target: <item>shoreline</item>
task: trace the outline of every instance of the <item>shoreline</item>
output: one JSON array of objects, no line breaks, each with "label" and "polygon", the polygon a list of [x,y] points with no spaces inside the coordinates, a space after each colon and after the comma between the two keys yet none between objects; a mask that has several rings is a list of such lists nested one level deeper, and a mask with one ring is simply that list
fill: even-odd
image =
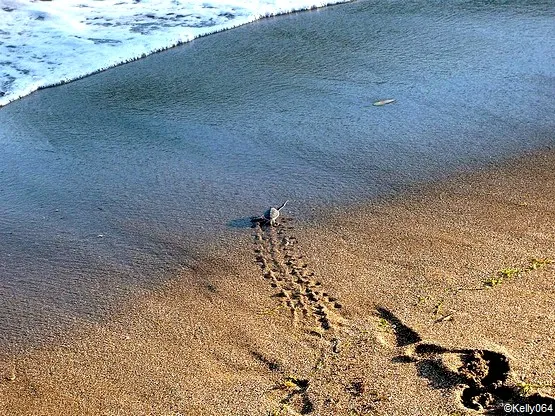
[{"label": "shoreline", "polygon": [[473,405],[489,411],[502,403],[492,384],[502,385],[510,403],[554,403],[555,387],[555,316],[550,302],[555,294],[555,229],[555,151],[546,151],[507,160],[503,163],[408,189],[397,195],[330,212],[303,224],[286,217],[278,228],[246,229],[224,248],[208,250],[203,259],[160,287],[128,300],[118,312],[102,323],[83,321],[79,330],[52,344],[14,355],[0,354],[0,408],[5,415],[54,414],[140,414],[256,415],[281,414],[346,415],[350,412],[397,415],[471,414]]},{"label": "shoreline", "polygon": [[298,9],[284,10],[278,10],[272,13],[267,13],[263,15],[252,15],[248,20],[244,20],[222,28],[221,27],[211,31],[207,30],[188,36],[185,40],[181,39],[182,35],[177,39],[169,42],[167,46],[157,47],[147,52],[125,59],[118,63],[108,65],[91,71],[83,75],[78,75],[69,79],[63,79],[59,81],[39,86],[34,86],[24,89],[20,95],[15,94],[15,98],[10,98],[6,101],[3,99],[7,94],[0,95],[0,109],[11,103],[31,95],[35,92],[64,85],[93,76],[111,69],[119,67],[148,57],[149,56],[175,48],[205,37],[241,27],[265,19],[297,13],[312,11],[321,8],[339,5],[352,2],[354,0],[335,0],[302,7]]}]

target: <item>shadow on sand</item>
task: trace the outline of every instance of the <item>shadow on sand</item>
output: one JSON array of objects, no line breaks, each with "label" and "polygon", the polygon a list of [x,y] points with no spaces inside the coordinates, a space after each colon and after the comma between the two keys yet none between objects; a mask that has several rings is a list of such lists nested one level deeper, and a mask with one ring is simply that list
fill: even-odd
[{"label": "shadow on sand", "polygon": [[228,227],[237,228],[252,228],[253,224],[253,218],[256,218],[254,217],[245,217],[243,218],[235,219],[228,222],[227,225]]}]

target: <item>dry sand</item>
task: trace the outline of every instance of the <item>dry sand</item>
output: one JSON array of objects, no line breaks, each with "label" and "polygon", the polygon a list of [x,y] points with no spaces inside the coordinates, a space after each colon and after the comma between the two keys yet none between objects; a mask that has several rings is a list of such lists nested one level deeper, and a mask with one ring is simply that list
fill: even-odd
[{"label": "dry sand", "polygon": [[412,187],[397,196],[350,208],[348,212],[333,212],[303,225],[287,218],[278,227],[246,230],[232,245],[208,250],[204,259],[152,293],[138,296],[102,323],[87,322],[61,342],[15,355],[0,355],[0,414],[7,415],[462,415],[496,410],[503,402],[552,404],[555,391],[555,265],[548,262],[555,257],[555,153],[525,156],[472,174],[462,174],[447,181]]}]

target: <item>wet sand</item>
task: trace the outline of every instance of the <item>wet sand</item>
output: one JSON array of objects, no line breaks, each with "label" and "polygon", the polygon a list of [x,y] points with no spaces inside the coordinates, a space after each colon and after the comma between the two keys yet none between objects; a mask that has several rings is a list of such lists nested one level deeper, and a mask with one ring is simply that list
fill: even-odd
[{"label": "wet sand", "polygon": [[464,173],[445,181],[410,187],[394,196],[322,214],[311,222],[300,223],[286,214],[279,226],[247,229],[225,248],[207,248],[199,261],[162,286],[132,298],[103,323],[82,320],[80,328],[55,344],[1,357],[0,413],[6,415],[420,415],[461,415],[499,408],[504,403],[555,404],[555,312],[553,306],[555,288],[555,172],[555,152],[549,151],[519,157],[472,173]]},{"label": "wet sand", "polygon": [[[224,32],[58,87],[38,92],[0,109],[0,299],[0,351],[45,343],[78,322],[105,318],[126,296],[158,285],[184,265],[195,265],[204,245],[244,237],[243,220],[289,198],[288,212],[298,226],[334,206],[349,206],[393,193],[408,184],[441,179],[462,168],[471,170],[483,164],[553,145],[555,103],[549,88],[554,77],[551,52],[555,49],[551,10],[544,4],[515,1],[500,5],[495,2],[459,3],[446,9],[441,2],[380,2],[362,1],[269,19]],[[377,108],[372,103],[391,96],[397,102]]]}]

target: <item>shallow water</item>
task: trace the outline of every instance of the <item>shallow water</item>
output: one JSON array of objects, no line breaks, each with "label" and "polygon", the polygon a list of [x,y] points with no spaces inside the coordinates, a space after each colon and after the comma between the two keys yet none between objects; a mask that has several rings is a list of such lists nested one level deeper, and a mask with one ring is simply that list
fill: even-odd
[{"label": "shallow water", "polygon": [[[549,2],[511,1],[495,2],[363,1],[314,11],[273,18],[197,40],[191,43],[61,87],[42,91],[0,109],[0,251],[0,294],[5,301],[0,313],[0,346],[20,345],[45,339],[76,316],[97,320],[124,294],[154,285],[180,267],[200,259],[199,246],[245,233],[243,219],[289,198],[287,212],[302,220],[328,204],[345,206],[395,191],[406,184],[438,178],[459,170],[554,145],[555,34]],[[374,108],[373,101],[395,97],[396,103]]]}]

